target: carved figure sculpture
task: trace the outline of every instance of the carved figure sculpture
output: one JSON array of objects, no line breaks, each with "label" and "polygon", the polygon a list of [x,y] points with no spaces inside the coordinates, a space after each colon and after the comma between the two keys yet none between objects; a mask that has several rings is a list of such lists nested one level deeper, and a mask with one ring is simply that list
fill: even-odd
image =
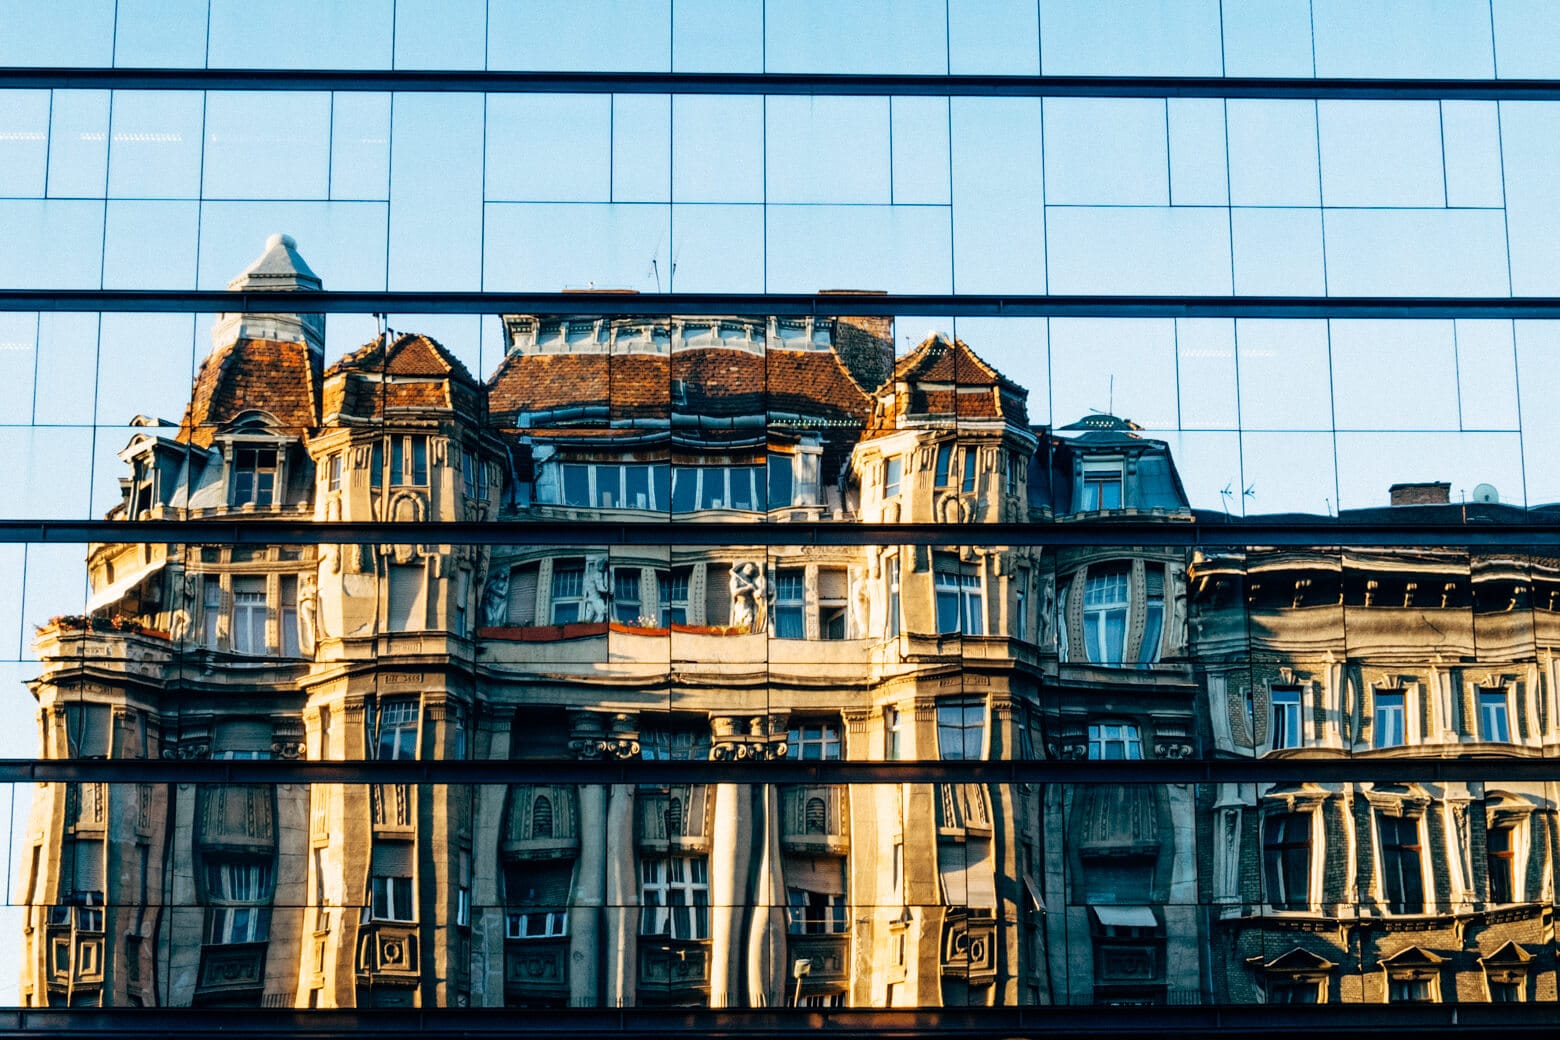
[{"label": "carved figure sculpture", "polygon": [[611,590],[607,569],[607,559],[605,555],[587,556],[583,584],[580,620],[587,622],[602,622],[608,620],[608,606]]},{"label": "carved figure sculpture", "polygon": [[305,573],[300,579],[298,594],[298,635],[300,652],[306,656],[314,655],[318,633],[318,614],[317,579],[313,571]]},{"label": "carved figure sculpture", "polygon": [[752,560],[733,566],[729,585],[731,597],[731,625],[749,632],[764,632],[767,619],[767,582],[759,565]]},{"label": "carved figure sculpture", "polygon": [[507,621],[510,573],[508,568],[500,567],[492,571],[484,588],[481,604],[481,615],[483,623],[486,627],[500,627]]}]

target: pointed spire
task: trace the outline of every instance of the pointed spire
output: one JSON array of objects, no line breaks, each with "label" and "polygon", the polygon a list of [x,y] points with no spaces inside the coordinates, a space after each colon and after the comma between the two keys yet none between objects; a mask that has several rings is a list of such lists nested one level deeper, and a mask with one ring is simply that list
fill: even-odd
[{"label": "pointed spire", "polygon": [[318,290],[323,286],[320,279],[298,253],[296,240],[292,236],[275,232],[266,239],[264,252],[227,285],[231,291],[281,291],[298,289]]},{"label": "pointed spire", "polygon": [[[323,282],[298,252],[296,240],[285,233],[274,233],[267,238],[264,250],[247,268],[228,283],[228,290],[236,292],[320,291]],[[323,315],[315,314],[228,313],[220,315],[213,329],[213,340],[216,347],[242,339],[259,339],[306,342],[312,351],[323,354]]]}]

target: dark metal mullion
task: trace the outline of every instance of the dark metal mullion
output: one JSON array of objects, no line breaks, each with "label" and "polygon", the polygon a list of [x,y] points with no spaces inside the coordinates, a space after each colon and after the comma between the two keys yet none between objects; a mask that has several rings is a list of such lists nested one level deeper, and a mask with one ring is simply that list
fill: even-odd
[{"label": "dark metal mullion", "polygon": [[1177,521],[1167,520],[948,525],[936,524],[694,522],[661,520],[644,522],[515,520],[476,522],[318,522],[310,520],[220,519],[124,521],[0,519],[0,543],[63,544],[108,543],[267,545],[281,544],[402,543],[575,546],[622,545],[721,546],[1015,545],[1048,546],[1146,545],[1187,548],[1302,547],[1399,547],[1496,548],[1552,554],[1560,545],[1560,522],[1551,519],[1473,520],[1467,523],[1258,520]]},{"label": "dark metal mullion", "polygon": [[1492,781],[1560,782],[1560,758],[1455,759],[1405,756],[1390,757],[1094,761],[1050,760],[933,761],[778,761],[760,765],[734,761],[428,760],[406,761],[352,761],[101,759],[0,759],[0,782],[218,783],[589,784],[745,783],[889,784],[908,783],[1063,784],[1086,783],[1134,784],[1479,782]]},{"label": "dark metal mullion", "polygon": [[284,310],[294,313],[586,314],[607,317],[677,314],[682,315],[868,316],[891,317],[906,314],[963,317],[1238,318],[1433,318],[1560,319],[1560,296],[1486,297],[1377,297],[984,294],[644,293],[347,291],[237,292],[218,290],[174,290],[0,289],[0,312],[269,313]]},{"label": "dark metal mullion", "polygon": [[660,72],[292,69],[0,67],[0,89],[246,90],[295,91],[671,94],[806,96],[1067,97],[1452,100],[1560,100],[1560,80],[1523,79],[1062,76]]}]

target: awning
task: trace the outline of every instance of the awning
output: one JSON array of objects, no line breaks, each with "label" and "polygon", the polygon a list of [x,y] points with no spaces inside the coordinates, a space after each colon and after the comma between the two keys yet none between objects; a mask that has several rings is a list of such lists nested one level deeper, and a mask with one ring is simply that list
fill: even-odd
[{"label": "awning", "polygon": [[164,568],[168,559],[163,558],[119,578],[110,584],[93,592],[86,604],[85,613],[90,614],[123,598],[126,593],[146,579]]},{"label": "awning", "polygon": [[1102,927],[1124,927],[1156,929],[1160,926],[1152,908],[1144,906],[1102,906],[1096,905],[1091,908]]}]

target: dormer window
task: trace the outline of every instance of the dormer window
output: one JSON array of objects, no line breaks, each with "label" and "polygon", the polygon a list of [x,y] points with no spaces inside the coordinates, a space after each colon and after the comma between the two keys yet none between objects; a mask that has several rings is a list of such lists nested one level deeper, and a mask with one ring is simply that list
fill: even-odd
[{"label": "dormer window", "polygon": [[963,453],[963,474],[962,491],[967,494],[974,493],[976,486],[976,480],[977,462],[976,453],[967,447]]},{"label": "dormer window", "polygon": [[327,460],[327,492],[339,492],[342,484],[343,458],[341,452],[331,453]]},{"label": "dormer window", "polygon": [[236,446],[234,450],[234,469],[232,483],[232,506],[252,505],[258,507],[268,507],[274,503],[278,466],[278,453],[275,447]]},{"label": "dormer window", "polygon": [[885,499],[896,496],[900,493],[902,479],[903,461],[900,456],[893,456],[886,459],[884,465],[883,495]]},{"label": "dormer window", "polygon": [[795,495],[795,473],[793,456],[785,454],[770,454],[767,458],[768,498],[768,506],[772,509],[788,506],[793,503]]},{"label": "dormer window", "polygon": [[1079,494],[1078,511],[1092,511],[1121,509],[1123,502],[1123,483],[1121,466],[1116,463],[1102,465],[1090,464],[1085,466]]}]

